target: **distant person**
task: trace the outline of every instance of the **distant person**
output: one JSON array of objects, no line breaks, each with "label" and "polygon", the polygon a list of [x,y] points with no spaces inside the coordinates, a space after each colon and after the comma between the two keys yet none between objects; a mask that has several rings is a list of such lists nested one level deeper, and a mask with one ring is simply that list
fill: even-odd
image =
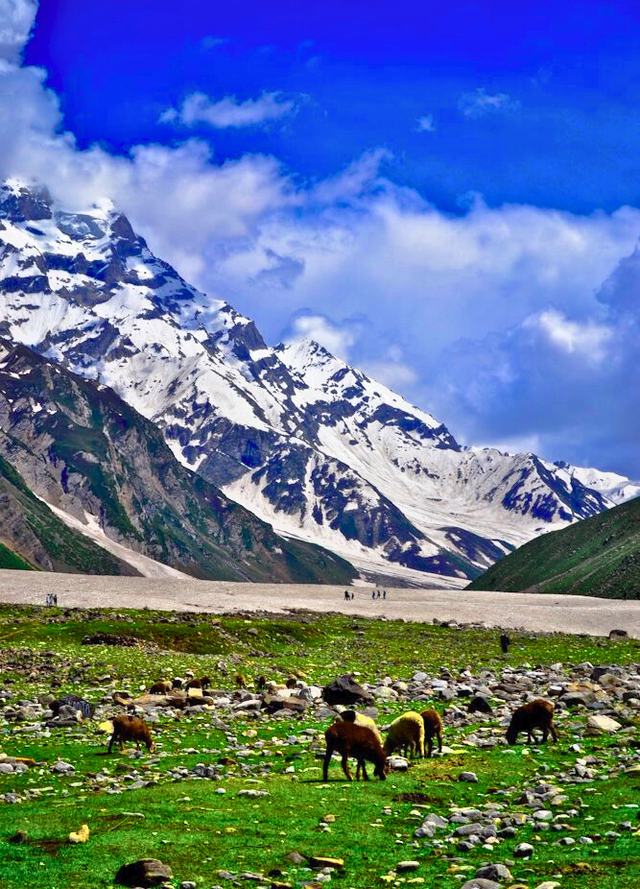
[{"label": "distant person", "polygon": [[376,592],[374,589],[372,592],[372,599],[375,599],[376,597]]},{"label": "distant person", "polygon": [[58,604],[58,599],[57,594],[56,592],[53,596],[53,603],[56,608]]},{"label": "distant person", "polygon": [[383,599],[387,600],[386,599],[386,590],[383,590]]},{"label": "distant person", "polygon": [[348,591],[346,590],[345,589],[344,595],[344,599],[346,600],[350,600],[350,595]]},{"label": "distant person", "polygon": [[500,634],[500,642],[502,653],[506,655],[508,653],[511,642],[510,637],[505,633]]},{"label": "distant person", "polygon": [[377,598],[381,598],[381,593],[379,589],[377,592]]}]

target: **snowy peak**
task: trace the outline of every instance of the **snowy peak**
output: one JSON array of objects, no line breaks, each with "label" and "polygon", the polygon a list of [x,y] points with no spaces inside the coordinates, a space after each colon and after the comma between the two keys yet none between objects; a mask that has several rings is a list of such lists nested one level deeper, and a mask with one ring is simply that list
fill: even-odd
[{"label": "snowy peak", "polygon": [[425,573],[458,583],[478,573],[507,551],[546,530],[600,512],[612,503],[601,483],[574,469],[549,463],[531,454],[509,455],[492,449],[462,448],[443,423],[310,340],[269,348],[254,323],[223,301],[199,292],[152,252],[123,215],[107,200],[79,213],[58,205],[45,190],[11,181],[0,188],[0,336],[24,344],[76,373],[105,385],[157,427],[178,460],[288,536],[320,543],[358,565],[365,575],[423,582]]}]

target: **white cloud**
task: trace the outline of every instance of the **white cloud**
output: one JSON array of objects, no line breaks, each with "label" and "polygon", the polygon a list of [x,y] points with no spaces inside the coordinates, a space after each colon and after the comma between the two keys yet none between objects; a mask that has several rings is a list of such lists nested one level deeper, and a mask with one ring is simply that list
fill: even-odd
[{"label": "white cloud", "polygon": [[38,6],[37,0],[0,0],[0,59],[15,63],[19,60],[22,50],[28,39],[35,20]]},{"label": "white cloud", "polygon": [[356,323],[347,321],[342,324],[338,324],[325,315],[302,312],[292,319],[290,328],[285,337],[286,343],[297,343],[307,339],[313,340],[317,342],[334,355],[346,361],[349,359],[350,350],[356,341],[358,333],[358,327]]},{"label": "white cloud", "polygon": [[432,114],[422,116],[417,119],[417,124],[416,128],[418,132],[435,132],[436,128],[433,116]]},{"label": "white cloud", "polygon": [[538,328],[548,339],[555,346],[569,354],[580,355],[592,362],[599,363],[606,357],[606,347],[613,335],[612,329],[606,325],[597,323],[590,319],[582,323],[570,320],[559,311],[552,309],[547,309],[525,320],[523,327],[528,328]]},{"label": "white cloud", "polygon": [[491,113],[515,111],[519,110],[520,106],[520,102],[516,99],[511,98],[508,94],[500,93],[492,95],[487,93],[486,88],[482,87],[477,89],[473,92],[465,93],[459,98],[458,106],[463,115],[470,118],[479,118]]},{"label": "white cloud", "polygon": [[405,362],[402,350],[398,345],[392,345],[385,350],[381,357],[373,360],[366,360],[363,364],[363,370],[369,375],[392,389],[404,389],[417,383],[419,379],[417,372]]},{"label": "white cloud", "polygon": [[[0,177],[32,178],[47,184],[56,196],[78,209],[106,194],[114,199],[155,251],[196,285],[252,316],[272,343],[288,328],[293,336],[312,336],[450,423],[455,434],[468,441],[539,440],[548,452],[560,441],[554,455],[572,458],[570,442],[581,442],[580,462],[592,462],[599,441],[605,454],[620,454],[619,471],[639,440],[637,355],[640,252],[620,263],[633,249],[640,232],[640,210],[629,207],[583,215],[521,205],[487,206],[477,197],[460,216],[441,212],[411,188],[394,186],[384,169],[392,157],[383,149],[371,150],[332,177],[309,184],[289,174],[276,159],[255,153],[217,164],[207,144],[194,138],[176,146],[153,144],[134,147],[128,155],[113,155],[96,145],[80,151],[72,134],[63,132],[58,96],[45,87],[45,71],[19,65],[22,46],[33,23],[34,3],[0,1],[0,31],[4,56],[0,61]],[[480,92],[485,111],[505,110],[511,101]]]},{"label": "white cloud", "polygon": [[282,117],[295,109],[295,102],[285,98],[278,92],[264,93],[257,99],[249,99],[240,103],[235,96],[227,96],[219,100],[215,101],[202,92],[195,92],[186,97],[178,110],[171,108],[161,114],[160,122],[178,122],[186,126],[193,126],[199,123],[205,123],[215,128],[222,128],[254,126]]}]

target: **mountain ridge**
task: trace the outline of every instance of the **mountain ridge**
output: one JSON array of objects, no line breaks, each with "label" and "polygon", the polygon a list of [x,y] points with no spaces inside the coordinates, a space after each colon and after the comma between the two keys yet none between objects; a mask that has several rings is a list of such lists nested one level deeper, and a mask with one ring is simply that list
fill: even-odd
[{"label": "mountain ridge", "polygon": [[11,181],[0,188],[0,335],[24,344],[86,378],[105,384],[157,427],[180,462],[291,539],[315,541],[354,564],[366,575],[458,585],[482,572],[500,556],[550,528],[597,514],[613,504],[609,496],[583,483],[573,467],[555,465],[532,454],[509,455],[492,448],[462,448],[444,424],[311,341],[268,347],[255,324],[223,301],[201,294],[154,254],[121,213],[106,201],[78,214],[57,206],[49,194]]}]

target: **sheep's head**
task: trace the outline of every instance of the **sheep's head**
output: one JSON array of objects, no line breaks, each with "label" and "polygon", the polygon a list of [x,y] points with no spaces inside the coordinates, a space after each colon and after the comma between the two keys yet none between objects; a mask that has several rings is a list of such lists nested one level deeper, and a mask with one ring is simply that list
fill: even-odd
[{"label": "sheep's head", "polygon": [[516,744],[518,734],[520,730],[519,721],[514,715],[511,720],[510,724],[507,730],[506,735],[507,742],[511,745]]}]

